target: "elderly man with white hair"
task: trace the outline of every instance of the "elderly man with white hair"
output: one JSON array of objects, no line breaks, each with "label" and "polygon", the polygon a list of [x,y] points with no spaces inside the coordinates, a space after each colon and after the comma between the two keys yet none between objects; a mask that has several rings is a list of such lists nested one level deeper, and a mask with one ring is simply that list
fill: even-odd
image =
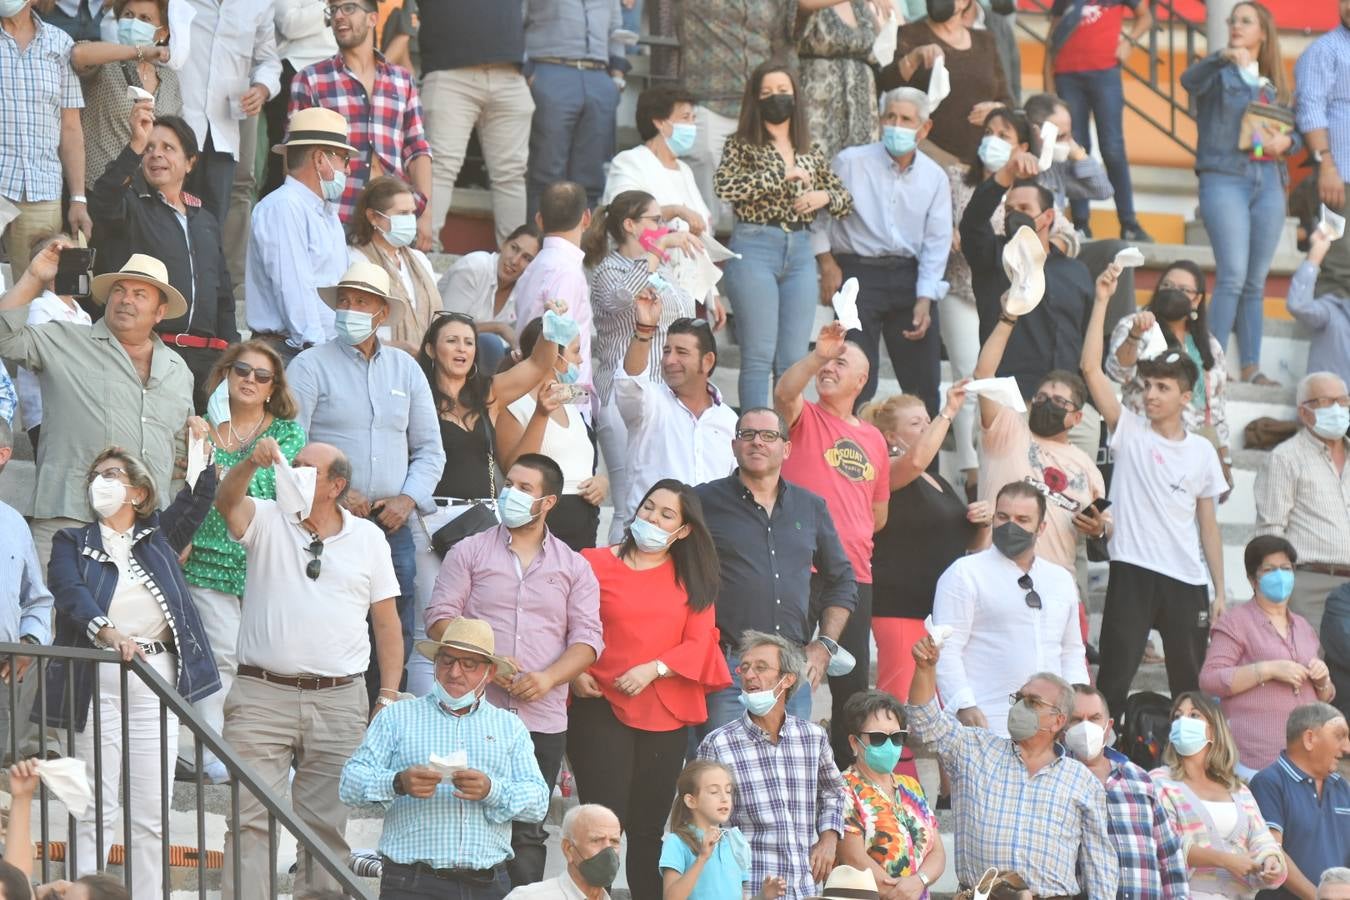
[{"label": "elderly man with white hair", "polygon": [[1345,382],[1334,372],[1311,372],[1298,383],[1296,398],[1300,429],[1294,437],[1273,449],[1258,472],[1254,486],[1258,533],[1281,535],[1296,547],[1300,556],[1290,605],[1319,631],[1328,594],[1350,580],[1350,472],[1347,468],[1347,430],[1350,426],[1350,399]]},{"label": "elderly man with white hair", "polygon": [[1335,867],[1325,870],[1322,874],[1316,892],[1316,900],[1350,900],[1350,868],[1344,867]]},{"label": "elderly man with white hair", "polygon": [[567,868],[554,878],[516,888],[507,896],[508,900],[576,900],[583,897],[587,900],[609,900],[609,889],[618,873],[620,862],[619,850],[622,831],[617,816],[606,807],[596,804],[583,804],[572,808],[565,814],[562,824],[561,848]]},{"label": "elderly man with white hair", "polygon": [[942,281],[952,240],[952,206],[949,180],[942,166],[917,148],[931,130],[929,99],[924,92],[904,86],[884,93],[880,102],[881,141],[845,149],[835,157],[831,166],[855,200],[854,215],[828,220],[828,228],[812,235],[819,265],[822,299],[827,301],[847,278],[857,278],[859,285],[857,303],[862,332],[849,335],[864,349],[870,364],[870,374],[859,400],[864,403],[874,395],[877,386],[879,342],[883,337],[901,388],[922,398],[932,417],[939,411],[940,339],[935,301],[945,295],[947,285]]}]

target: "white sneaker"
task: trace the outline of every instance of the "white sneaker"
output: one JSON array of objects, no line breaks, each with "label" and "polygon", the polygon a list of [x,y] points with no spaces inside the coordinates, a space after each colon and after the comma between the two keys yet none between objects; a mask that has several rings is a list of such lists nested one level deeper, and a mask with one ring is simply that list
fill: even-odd
[{"label": "white sneaker", "polygon": [[221,761],[217,760],[213,760],[204,763],[203,768],[203,779],[206,783],[215,784],[223,784],[227,783],[231,780],[227,769]]}]

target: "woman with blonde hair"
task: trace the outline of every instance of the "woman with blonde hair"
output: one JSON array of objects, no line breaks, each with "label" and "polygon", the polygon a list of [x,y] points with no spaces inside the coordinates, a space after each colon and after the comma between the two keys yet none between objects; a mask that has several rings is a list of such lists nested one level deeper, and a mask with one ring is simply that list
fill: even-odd
[{"label": "woman with blonde hair", "polygon": [[370,262],[385,269],[390,277],[390,292],[405,303],[405,313],[391,327],[388,337],[381,335],[382,340],[415,356],[434,313],[442,309],[442,298],[435,273],[427,256],[412,246],[417,236],[416,202],[411,187],[401,179],[388,175],[374,178],[360,194],[351,219],[350,262]]},{"label": "woman with blonde hair", "polygon": [[1202,693],[1193,691],[1180,694],[1173,703],[1170,740],[1163,752],[1163,766],[1150,773],[1168,817],[1182,839],[1192,897],[1201,900],[1254,897],[1258,890],[1279,887],[1287,877],[1283,853],[1271,834],[1252,794],[1235,772],[1238,754],[1230,729],[1220,709]]}]

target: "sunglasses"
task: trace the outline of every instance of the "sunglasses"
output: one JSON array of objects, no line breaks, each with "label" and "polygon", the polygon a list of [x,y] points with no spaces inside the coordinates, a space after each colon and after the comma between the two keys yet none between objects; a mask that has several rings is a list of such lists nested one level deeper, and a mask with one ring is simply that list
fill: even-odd
[{"label": "sunglasses", "polygon": [[268,369],[252,366],[238,361],[231,364],[231,370],[241,379],[246,379],[250,377],[258,384],[267,384],[272,382],[274,378],[274,373]]},{"label": "sunglasses", "polygon": [[864,743],[870,746],[877,747],[882,746],[888,741],[895,746],[902,746],[908,735],[907,730],[892,732],[882,732],[876,731],[859,733],[858,737]]},{"label": "sunglasses", "polygon": [[698,328],[707,329],[711,334],[711,326],[707,320],[703,318],[682,317],[673,321],[667,330],[683,328]]},{"label": "sunglasses", "polygon": [[476,325],[476,319],[472,316],[468,314],[456,311],[439,310],[434,312],[432,318],[436,319],[444,317],[448,318],[452,321],[457,321],[472,325]]},{"label": "sunglasses", "polygon": [[1018,586],[1027,592],[1025,599],[1026,605],[1030,608],[1038,610],[1042,608],[1042,599],[1035,590],[1032,578],[1025,574],[1018,579]]},{"label": "sunglasses", "polygon": [[321,559],[324,548],[323,540],[316,538],[307,546],[306,551],[314,557],[306,564],[305,573],[310,580],[317,580],[321,573]]}]

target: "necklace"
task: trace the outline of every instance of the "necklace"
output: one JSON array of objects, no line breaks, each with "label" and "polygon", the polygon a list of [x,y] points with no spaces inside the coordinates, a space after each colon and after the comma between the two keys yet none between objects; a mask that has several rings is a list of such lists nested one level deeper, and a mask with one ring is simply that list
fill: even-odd
[{"label": "necklace", "polygon": [[227,423],[229,434],[232,440],[237,442],[239,449],[254,438],[261,428],[263,423],[266,419],[266,411],[260,417],[256,424],[245,434],[240,434],[234,427],[233,419]]}]

